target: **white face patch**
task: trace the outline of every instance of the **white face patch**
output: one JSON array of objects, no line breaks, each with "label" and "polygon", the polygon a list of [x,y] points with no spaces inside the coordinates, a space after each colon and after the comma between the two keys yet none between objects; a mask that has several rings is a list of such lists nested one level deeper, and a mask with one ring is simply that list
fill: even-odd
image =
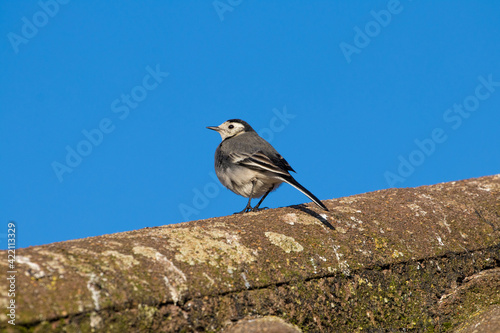
[{"label": "white face patch", "polygon": [[221,136],[222,140],[227,139],[225,138],[230,137],[235,136],[244,132],[244,125],[240,123],[227,121],[218,126],[219,130],[218,131]]}]

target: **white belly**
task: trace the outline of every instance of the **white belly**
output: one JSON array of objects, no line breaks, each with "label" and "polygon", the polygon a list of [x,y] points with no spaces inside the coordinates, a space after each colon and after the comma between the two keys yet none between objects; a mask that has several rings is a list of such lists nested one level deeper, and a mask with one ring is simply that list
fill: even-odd
[{"label": "white belly", "polygon": [[258,198],[264,195],[272,186],[273,190],[277,189],[282,182],[282,180],[276,178],[270,173],[260,173],[245,167],[235,166],[225,170],[225,172],[217,172],[217,175],[222,184],[227,188],[239,195],[246,197]]}]

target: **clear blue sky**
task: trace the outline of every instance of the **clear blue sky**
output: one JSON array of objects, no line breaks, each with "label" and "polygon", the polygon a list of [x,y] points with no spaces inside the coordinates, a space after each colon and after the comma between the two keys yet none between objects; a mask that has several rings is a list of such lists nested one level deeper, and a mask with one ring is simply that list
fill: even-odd
[{"label": "clear blue sky", "polygon": [[[232,118],[243,118],[275,146],[297,172],[296,179],[322,200],[393,187],[411,187],[500,173],[500,3],[496,1],[229,1],[40,1],[1,1],[0,6],[0,206],[0,248],[7,248],[7,222],[17,222],[17,247],[21,247],[226,215],[242,209],[247,200],[223,188],[214,178],[213,154],[221,139],[218,134],[204,128]],[[273,208],[310,201],[304,195],[286,184],[266,198],[265,205]]]}]

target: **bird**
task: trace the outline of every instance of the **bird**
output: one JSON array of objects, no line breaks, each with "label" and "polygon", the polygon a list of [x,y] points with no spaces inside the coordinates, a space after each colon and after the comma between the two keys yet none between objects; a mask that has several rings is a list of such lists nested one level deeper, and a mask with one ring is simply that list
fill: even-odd
[{"label": "bird", "polygon": [[[220,182],[227,188],[233,192],[249,199],[244,209],[236,214],[259,211],[267,208],[259,208],[263,201],[271,191],[275,190],[284,182],[289,184],[304,194],[323,210],[328,211],[327,207],[314,195],[294,179],[290,172],[296,172],[289,164],[276,150],[273,146],[264,139],[246,122],[240,119],[230,119],[218,126],[207,126],[206,128],[218,132],[223,140],[218,146],[215,153],[215,171]],[[262,197],[255,207],[251,207],[251,199]]]}]

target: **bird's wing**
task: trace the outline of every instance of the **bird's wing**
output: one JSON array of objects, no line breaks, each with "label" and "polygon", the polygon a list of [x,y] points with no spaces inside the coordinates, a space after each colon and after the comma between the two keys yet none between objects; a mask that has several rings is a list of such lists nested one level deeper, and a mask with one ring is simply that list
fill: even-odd
[{"label": "bird's wing", "polygon": [[278,174],[284,176],[289,176],[288,170],[293,170],[286,161],[281,155],[270,157],[265,154],[261,152],[257,152],[253,153],[230,153],[229,158],[233,163],[241,165],[257,171],[266,171]]}]

